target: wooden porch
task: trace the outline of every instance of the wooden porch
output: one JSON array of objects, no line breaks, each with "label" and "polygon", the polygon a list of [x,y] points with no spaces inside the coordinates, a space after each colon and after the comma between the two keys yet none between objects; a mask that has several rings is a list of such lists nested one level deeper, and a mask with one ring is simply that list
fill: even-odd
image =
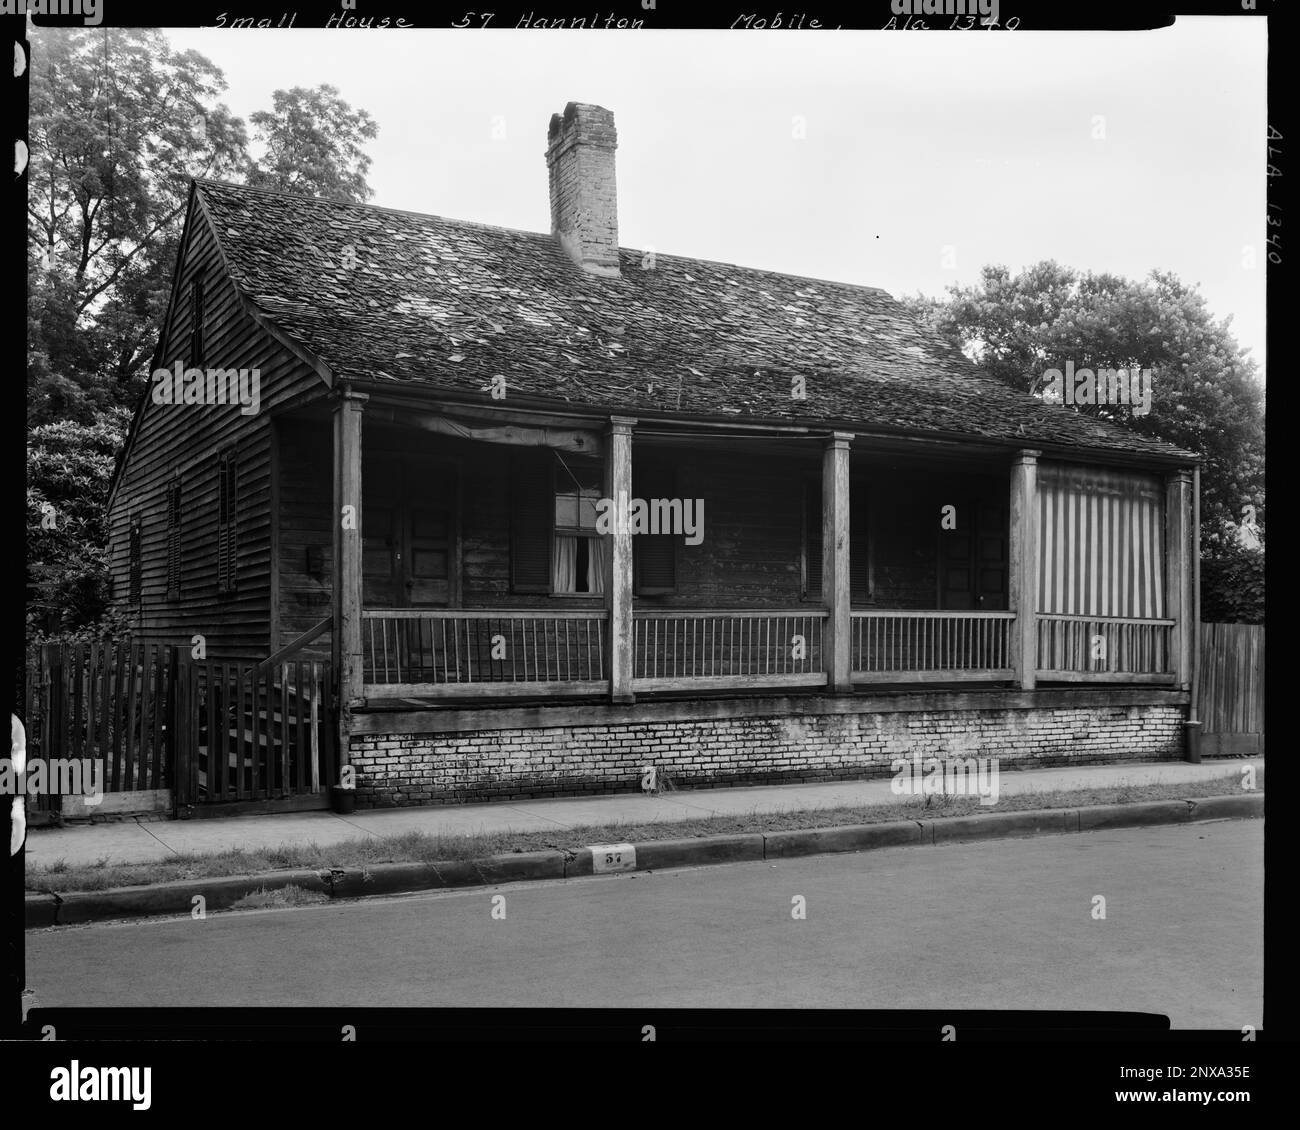
[{"label": "wooden porch", "polygon": [[[711,476],[709,512],[728,529],[726,566],[739,578],[779,576],[745,608],[725,606],[700,580],[709,575],[695,564],[680,592],[646,587],[634,560],[632,532],[616,525],[584,559],[588,587],[548,587],[548,554],[517,555],[494,534],[508,514],[512,540],[518,512],[504,507],[497,462],[467,463],[465,472],[430,473],[431,463],[413,463],[404,478],[415,517],[403,527],[387,487],[362,483],[362,419],[373,417],[378,429],[366,460],[387,457],[394,426],[423,437],[419,460],[468,439],[497,452],[548,421],[525,413],[496,418],[518,426],[448,425],[436,414],[368,407],[368,395],[342,388],[333,406],[334,533],[331,599],[343,750],[352,712],[384,703],[430,704],[564,698],[627,704],[644,697],[792,689],[844,695],[893,686],[967,684],[1032,691],[1037,685],[1128,684],[1187,690],[1191,676],[1193,480],[1189,471],[1137,472],[1041,458],[1042,451],[909,450],[910,466],[943,470],[943,499],[964,498],[961,535],[941,534],[935,495],[911,496],[889,477],[904,445],[870,441],[850,468],[854,433],[769,435],[765,470],[778,501],[743,509],[734,479],[721,492]],[[901,544],[884,564],[889,584],[863,587],[874,548],[858,518],[860,472],[884,500],[900,491],[929,541]],[[563,434],[599,451],[595,488],[606,500],[633,497],[633,444],[639,421],[615,416]],[[691,436],[657,425],[642,440],[653,454],[679,458]],[[381,587],[372,563],[386,553],[431,563]],[[764,520],[779,569],[760,557],[737,557],[751,523]],[[460,562],[470,540],[495,572],[462,573]],[[536,511],[555,501],[526,478],[523,496]],[[930,562],[921,588],[905,579],[918,552]],[[384,520],[362,541],[362,500]],[[386,552],[373,537],[401,526]],[[899,519],[881,500],[882,521]],[[642,491],[652,482],[638,463]],[[524,586],[519,561],[533,568]],[[731,447],[759,441],[745,434]],[[896,606],[895,591],[912,605]]]}]

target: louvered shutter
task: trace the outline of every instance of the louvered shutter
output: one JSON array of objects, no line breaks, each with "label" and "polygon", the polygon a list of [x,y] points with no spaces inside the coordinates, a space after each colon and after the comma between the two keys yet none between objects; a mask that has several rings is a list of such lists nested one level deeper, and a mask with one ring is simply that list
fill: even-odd
[{"label": "louvered shutter", "polygon": [[205,345],[204,339],[205,321],[205,300],[204,281],[201,277],[193,280],[191,287],[192,298],[191,307],[192,324],[191,329],[191,367],[201,367],[204,361]]},{"label": "louvered shutter", "polygon": [[179,597],[180,585],[180,525],[181,485],[179,481],[175,481],[169,485],[167,492],[167,561],[166,566],[168,599],[175,599]]},{"label": "louvered shutter", "polygon": [[[670,593],[676,590],[676,554],[679,537],[669,533],[636,535],[633,539],[634,573],[636,593],[644,595],[653,595]],[[653,499],[672,499],[677,497],[674,469],[668,467],[651,465],[634,468],[633,497],[646,500],[647,504]]]},{"label": "louvered shutter", "polygon": [[140,601],[142,597],[142,531],[141,520],[139,516],[135,516],[131,520],[129,535],[128,587],[129,591],[129,599],[134,602]]},{"label": "louvered shutter", "polygon": [[804,544],[805,548],[804,599],[821,600],[823,575],[821,482],[810,479],[806,484],[804,502]]},{"label": "louvered shutter", "polygon": [[224,593],[234,592],[236,588],[237,529],[236,462],[233,451],[221,454],[218,467],[218,514],[217,573],[218,591]]},{"label": "louvered shutter", "polygon": [[868,502],[866,483],[853,481],[850,490],[850,574],[851,602],[868,602],[872,598],[869,547]]},{"label": "louvered shutter", "polygon": [[535,449],[515,453],[512,459],[511,473],[510,558],[512,592],[519,593],[549,593],[551,588],[551,543],[554,525],[553,455],[549,449]]}]

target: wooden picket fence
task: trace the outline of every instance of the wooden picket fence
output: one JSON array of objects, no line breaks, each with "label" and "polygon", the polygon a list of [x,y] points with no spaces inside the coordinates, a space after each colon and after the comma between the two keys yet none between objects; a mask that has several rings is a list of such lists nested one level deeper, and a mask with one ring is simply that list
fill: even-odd
[{"label": "wooden picket fence", "polygon": [[1264,727],[1265,627],[1260,625],[1202,623],[1200,627],[1201,647],[1198,668],[1198,712],[1202,725],[1201,751],[1204,756],[1252,756],[1264,753]]},{"label": "wooden picket fence", "polygon": [[[164,644],[91,642],[80,644],[43,644],[28,657],[25,704],[29,761],[64,759],[102,760],[104,792],[124,792],[167,788],[174,757],[172,718],[178,649]],[[43,793],[31,798],[35,820],[60,810],[59,797]]]},{"label": "wooden picket fence", "polygon": [[[173,814],[236,805],[250,811],[324,807],[335,761],[329,664],[292,658],[271,666],[257,660],[193,660],[188,649],[161,642],[43,644],[28,656],[24,706],[29,760],[102,760],[102,788],[107,794],[169,790]],[[31,798],[29,812],[34,824],[46,822],[61,810],[60,797],[43,793]]]},{"label": "wooden picket fence", "polygon": [[334,732],[328,707],[329,663],[293,658],[265,669],[255,660],[181,662],[177,686],[178,747],[181,752],[175,786],[177,808],[204,805],[242,806],[256,811],[263,802],[283,801],[279,808],[325,807],[334,763]]}]

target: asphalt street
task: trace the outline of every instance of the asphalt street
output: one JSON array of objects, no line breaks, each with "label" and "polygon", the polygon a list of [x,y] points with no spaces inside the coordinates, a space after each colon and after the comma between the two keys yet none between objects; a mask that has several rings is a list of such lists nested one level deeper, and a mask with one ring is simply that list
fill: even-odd
[{"label": "asphalt street", "polygon": [[1263,821],[1241,820],[921,847],[546,882],[180,919],[58,928],[28,934],[28,984],[40,1006],[198,1006],[221,1005],[903,1008],[1131,1010],[1167,1014],[1175,1027],[1220,1028],[1262,1024]]}]

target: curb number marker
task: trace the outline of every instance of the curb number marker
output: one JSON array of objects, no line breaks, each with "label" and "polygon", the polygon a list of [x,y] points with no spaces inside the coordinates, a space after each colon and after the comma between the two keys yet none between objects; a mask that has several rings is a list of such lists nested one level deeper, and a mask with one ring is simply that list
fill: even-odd
[{"label": "curb number marker", "polygon": [[604,845],[590,845],[589,849],[592,853],[594,873],[635,870],[636,864],[635,847],[630,844],[608,844]]}]

